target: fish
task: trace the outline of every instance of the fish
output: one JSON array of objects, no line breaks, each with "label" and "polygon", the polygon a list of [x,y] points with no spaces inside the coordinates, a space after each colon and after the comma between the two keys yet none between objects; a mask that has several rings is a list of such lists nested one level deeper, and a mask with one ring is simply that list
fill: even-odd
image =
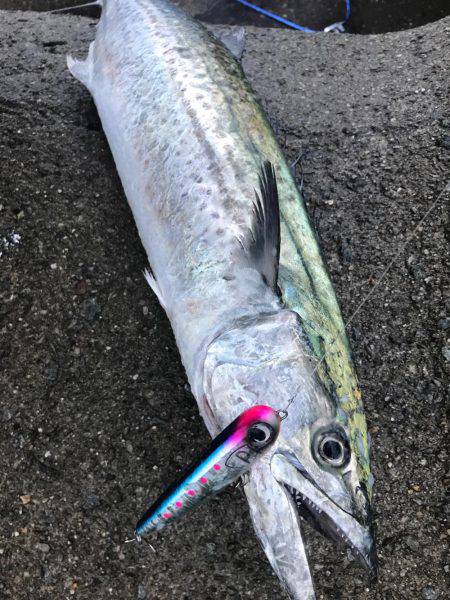
[{"label": "fish", "polygon": [[223,430],[213,441],[209,447],[189,466],[181,477],[164,491],[162,495],[155,501],[139,520],[135,530],[136,540],[152,531],[160,531],[170,523],[179,518],[247,473],[256,458],[274,442],[279,434],[281,419],[280,415],[271,407],[258,404],[246,410]]},{"label": "fish", "polygon": [[300,192],[267,119],[243,73],[242,67],[218,38],[167,0],[103,0],[101,17],[85,61],[68,57],[69,71],[88,88],[94,100],[148,260],[147,281],[168,316],[186,374],[201,415],[212,437],[219,435],[231,421],[255,405],[266,405],[284,416],[276,441],[251,464],[244,487],[254,528],[269,561],[291,600],[310,599],[316,597],[304,541],[304,521],[355,555],[374,575],[377,568],[371,504],[373,487],[368,432],[360,390],[340,309]]}]

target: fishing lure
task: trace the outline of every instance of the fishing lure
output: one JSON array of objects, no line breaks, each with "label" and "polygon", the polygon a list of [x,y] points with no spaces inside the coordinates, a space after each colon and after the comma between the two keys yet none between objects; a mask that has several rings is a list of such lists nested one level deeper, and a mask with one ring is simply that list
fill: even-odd
[{"label": "fishing lure", "polygon": [[282,416],[269,406],[256,405],[245,411],[219,434],[201,456],[190,465],[182,476],[168,488],[144,514],[137,524],[135,531],[136,539],[153,530],[159,531],[174,519],[180,517],[239,478],[248,471],[260,453],[275,441],[279,433]]}]

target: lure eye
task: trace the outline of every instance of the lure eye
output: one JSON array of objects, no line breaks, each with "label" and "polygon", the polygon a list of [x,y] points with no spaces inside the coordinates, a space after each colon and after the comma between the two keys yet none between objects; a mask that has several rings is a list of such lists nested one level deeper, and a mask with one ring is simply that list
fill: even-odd
[{"label": "lure eye", "polygon": [[247,439],[249,444],[253,449],[257,450],[261,450],[271,443],[275,436],[275,431],[272,426],[266,423],[259,422],[254,424],[250,427],[247,435]]},{"label": "lure eye", "polygon": [[333,432],[322,433],[318,438],[315,445],[315,449],[320,461],[328,465],[339,468],[348,463],[350,456],[350,452],[348,442],[343,432],[331,431]]}]

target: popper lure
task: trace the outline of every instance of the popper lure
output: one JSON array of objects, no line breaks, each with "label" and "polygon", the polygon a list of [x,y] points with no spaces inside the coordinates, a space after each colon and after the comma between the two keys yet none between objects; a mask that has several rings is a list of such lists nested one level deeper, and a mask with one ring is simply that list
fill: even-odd
[{"label": "popper lure", "polygon": [[209,447],[185,472],[182,477],[170,486],[143,515],[137,524],[135,531],[137,539],[152,530],[160,530],[173,520],[180,517],[236,480],[249,470],[256,458],[271,444],[275,441],[279,433],[281,418],[271,407],[257,405],[247,410],[223,430],[213,441]]}]

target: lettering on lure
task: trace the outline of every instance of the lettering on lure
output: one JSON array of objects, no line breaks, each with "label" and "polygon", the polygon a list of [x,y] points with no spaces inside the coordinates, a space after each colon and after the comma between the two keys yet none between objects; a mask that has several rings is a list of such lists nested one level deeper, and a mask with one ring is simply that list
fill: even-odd
[{"label": "lettering on lure", "polygon": [[179,517],[235,481],[249,470],[256,458],[275,441],[279,433],[282,416],[269,406],[257,405],[245,411],[219,434],[207,449],[189,466],[181,477],[164,491],[162,495],[153,503],[140,519],[135,530],[137,540],[150,531],[163,529],[171,520]]}]

